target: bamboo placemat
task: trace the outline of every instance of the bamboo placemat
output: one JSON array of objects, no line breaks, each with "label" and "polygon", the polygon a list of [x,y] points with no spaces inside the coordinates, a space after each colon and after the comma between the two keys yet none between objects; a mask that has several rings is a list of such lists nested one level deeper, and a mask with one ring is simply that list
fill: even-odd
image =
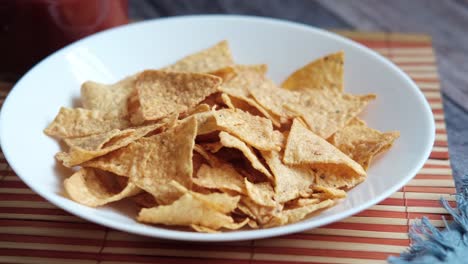
[{"label": "bamboo placemat", "polygon": [[[442,216],[447,216],[445,211],[439,204],[438,200],[442,196],[454,203],[455,190],[448,156],[447,139],[437,69],[430,37],[423,35],[380,33],[339,32],[375,50],[393,61],[412,77],[422,90],[431,105],[436,121],[436,141],[430,158],[418,175],[404,187],[387,199],[365,211],[339,222],[304,232],[270,239],[229,243],[186,243],[148,238],[124,233],[86,222],[57,208],[34,193],[18,178],[8,165],[0,151],[0,263],[104,263],[108,264],[143,263],[291,263],[299,262],[318,263],[386,263],[387,256],[399,254],[409,245],[408,232],[409,226],[414,219],[427,215],[438,227],[443,225]],[[3,84],[0,88],[0,102],[2,103],[11,85]]]}]

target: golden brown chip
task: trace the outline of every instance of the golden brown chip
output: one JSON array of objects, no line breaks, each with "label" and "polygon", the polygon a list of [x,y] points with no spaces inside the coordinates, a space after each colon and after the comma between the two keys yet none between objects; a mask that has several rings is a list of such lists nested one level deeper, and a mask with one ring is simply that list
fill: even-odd
[{"label": "golden brown chip", "polygon": [[70,148],[69,152],[60,152],[56,154],[56,158],[63,163],[64,166],[68,167],[72,167],[97,157],[101,156],[123,147],[144,136],[166,125],[166,122],[171,119],[167,119],[162,122],[136,128],[129,128],[121,131],[119,130],[114,130],[100,134],[98,134],[80,138],[65,139],[65,142]]},{"label": "golden brown chip", "polygon": [[281,86],[284,88],[292,90],[297,89],[333,89],[341,92],[343,91],[344,67],[344,52],[342,51],[336,53],[327,55],[312,62],[297,70],[286,79]]},{"label": "golden brown chip", "polygon": [[115,129],[121,129],[126,128],[130,125],[128,121],[121,117],[115,116],[116,115],[94,110],[89,110],[81,108],[73,108],[73,109],[62,107],[52,123],[44,130],[46,134],[60,139],[65,138],[81,137],[106,132]]},{"label": "golden brown chip", "polygon": [[120,116],[127,116],[127,103],[128,99],[134,90],[136,75],[132,75],[114,84],[109,85],[88,81],[83,84],[81,88],[81,96],[83,107],[87,109],[95,110]]},{"label": "golden brown chip", "polygon": [[166,71],[183,72],[189,72],[202,73],[213,72],[226,67],[233,66],[234,62],[230,51],[228,41],[222,41],[209,48],[185,57],[178,61],[174,64],[164,68],[162,70]]},{"label": "golden brown chip", "polygon": [[280,147],[275,145],[272,139],[273,137],[273,127],[270,120],[244,112],[240,110],[223,109],[218,111],[214,111],[216,122],[219,128],[236,136],[248,144],[260,150],[272,150],[277,149]]},{"label": "golden brown chip", "polygon": [[258,225],[262,225],[268,223],[275,213],[279,212],[283,209],[281,204],[277,204],[276,207],[267,206],[263,206],[256,203],[249,198],[244,196],[238,205],[237,209],[242,213],[254,220],[255,220]]},{"label": "golden brown chip", "polygon": [[64,186],[67,193],[71,199],[81,204],[93,207],[101,206],[111,202],[117,201],[127,197],[135,195],[141,192],[140,188],[130,181],[128,181],[125,187],[120,190],[116,190],[105,184],[96,173],[94,169],[90,168],[82,168],[76,172],[69,178],[64,181]]},{"label": "golden brown chip", "polygon": [[177,199],[181,193],[169,184],[173,179],[190,189],[192,182],[192,158],[197,125],[195,118],[191,118],[177,126],[160,134],[138,140],[105,156],[98,158],[84,164],[82,166],[93,167],[112,172],[116,174],[129,177],[138,186],[142,189],[154,195],[159,204],[167,204]]},{"label": "golden brown chip", "polygon": [[243,194],[245,193],[245,188],[242,175],[241,175],[230,165],[226,163],[222,163],[218,161],[216,166],[211,167],[207,165],[203,164],[200,168],[197,173],[196,178],[193,178],[193,182],[197,185],[203,187],[211,189],[226,190],[231,190]]},{"label": "golden brown chip", "polygon": [[274,151],[262,151],[261,153],[275,177],[275,200],[282,203],[295,199],[301,196],[305,196],[306,193],[310,192],[310,186],[314,184],[315,180],[314,172],[308,166],[298,165],[285,165],[281,160],[281,153]]},{"label": "golden brown chip", "polygon": [[275,115],[281,118],[282,123],[285,123],[287,119],[295,116],[295,112],[291,112],[283,106],[288,104],[295,105],[299,104],[302,98],[300,93],[279,88],[273,81],[265,78],[257,84],[259,85],[249,87],[249,92],[261,106]]},{"label": "golden brown chip", "polygon": [[192,116],[196,118],[198,127],[197,130],[197,135],[204,135],[209,134],[218,130],[219,130],[214,114],[212,111],[205,111],[207,112],[202,112],[193,114]]},{"label": "golden brown chip", "polygon": [[194,225],[201,226],[216,230],[224,227],[227,228],[234,224],[234,220],[229,216],[216,210],[199,200],[194,198],[192,194],[186,192],[184,195],[170,205],[162,205],[147,209],[143,208],[140,212],[137,219],[142,222],[154,224],[174,225],[183,226],[189,226]]},{"label": "golden brown chip", "polygon": [[259,205],[269,207],[274,207],[278,204],[274,201],[274,197],[275,193],[273,189],[273,188],[269,182],[256,183],[256,184],[252,183],[245,178],[244,177],[245,186],[247,191],[247,195],[251,200]]},{"label": "golden brown chip", "polygon": [[311,204],[301,207],[293,209],[285,210],[281,212],[276,214],[273,218],[271,218],[270,222],[265,225],[265,227],[270,227],[288,224],[292,223],[297,222],[303,219],[308,215],[319,210],[332,206],[335,202],[332,200],[325,200],[321,202],[316,204]]},{"label": "golden brown chip", "polygon": [[301,90],[301,100],[299,104],[285,104],[284,107],[295,115],[301,117],[312,131],[316,134],[326,139],[334,133],[345,126],[350,120],[358,115],[367,105],[370,101],[374,100],[376,96],[372,94],[364,95],[357,95],[343,94],[335,90]]},{"label": "golden brown chip", "polygon": [[142,117],[146,120],[156,120],[171,114],[184,112],[194,107],[208,96],[216,92],[221,81],[221,78],[211,75],[195,73],[183,73],[167,72],[152,70],[147,70],[138,75],[135,86],[137,91],[140,105],[140,110]]},{"label": "golden brown chip", "polygon": [[230,95],[235,96],[247,98],[249,95],[249,87],[253,87],[257,86],[263,79],[266,73],[268,67],[264,64],[257,65],[239,65],[233,66],[237,74],[236,76],[228,81],[224,82],[221,88],[222,91]]},{"label": "golden brown chip", "polygon": [[149,209],[142,209],[137,217],[139,221],[157,224],[189,226],[194,225],[216,230],[221,228],[234,229],[238,229],[248,223],[248,218],[240,223],[235,223],[231,216],[226,215],[236,208],[241,196],[232,197],[227,194],[219,193],[203,194],[190,191],[186,189],[176,182],[169,183],[180,191],[185,193],[177,200],[169,205],[156,207]]},{"label": "golden brown chip", "polygon": [[270,113],[260,105],[253,99],[240,95],[235,95],[224,93],[220,96],[223,102],[227,106],[232,109],[239,109],[254,115],[262,116],[272,121],[273,125],[276,127],[281,127],[280,118],[275,115]]},{"label": "golden brown chip", "polygon": [[224,132],[220,132],[219,134],[220,142],[223,146],[230,148],[234,148],[240,150],[244,155],[250,162],[253,168],[257,169],[259,171],[269,178],[273,178],[272,174],[268,171],[268,170],[262,163],[253,151],[252,148],[236,137],[231,135],[228,133]]},{"label": "golden brown chip", "polygon": [[[361,182],[366,175],[364,170],[360,165],[344,154],[335,147],[322,138],[316,135],[297,120],[294,120],[287,141],[283,159],[284,163],[292,165],[308,165],[319,171],[319,179],[324,179],[324,177],[330,179],[335,178],[337,179],[341,178],[349,183],[345,187],[353,187],[356,182]],[[331,185],[335,187],[343,187],[337,186]]]},{"label": "golden brown chip", "polygon": [[215,71],[209,72],[208,73],[208,74],[213,75],[220,77],[223,81],[223,83],[227,82],[233,79],[237,74],[234,68],[234,67],[229,66],[229,67],[222,68]]},{"label": "golden brown chip", "polygon": [[[319,185],[316,185],[312,188],[314,191],[321,192],[321,195],[318,196],[322,199],[334,199],[343,198],[347,196],[346,192],[343,190],[330,187],[327,187]],[[314,192],[313,196],[315,194]]]},{"label": "golden brown chip", "polygon": [[329,142],[358,163],[366,170],[367,170],[373,158],[377,155],[388,150],[392,146],[394,141],[399,137],[399,132],[387,132],[383,133],[369,127],[362,121],[356,118],[346,126],[334,134],[329,140]]},{"label": "golden brown chip", "polygon": [[191,228],[196,231],[202,233],[217,233],[221,232],[210,228],[198,225],[193,224],[189,226],[191,227]]}]

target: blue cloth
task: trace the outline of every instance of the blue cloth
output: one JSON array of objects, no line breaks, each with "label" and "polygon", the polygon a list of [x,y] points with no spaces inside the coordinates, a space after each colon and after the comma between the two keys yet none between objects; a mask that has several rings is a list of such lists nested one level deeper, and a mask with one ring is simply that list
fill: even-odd
[{"label": "blue cloth", "polygon": [[410,236],[412,243],[409,249],[398,257],[391,257],[388,259],[389,263],[394,264],[449,264],[468,263],[468,180],[464,180],[462,191],[456,196],[457,208],[452,208],[445,199],[441,199],[441,203],[445,208],[453,217],[454,221],[450,224],[445,223],[446,229],[441,231],[431,224],[428,218],[424,217],[417,223],[413,225],[410,231]]}]

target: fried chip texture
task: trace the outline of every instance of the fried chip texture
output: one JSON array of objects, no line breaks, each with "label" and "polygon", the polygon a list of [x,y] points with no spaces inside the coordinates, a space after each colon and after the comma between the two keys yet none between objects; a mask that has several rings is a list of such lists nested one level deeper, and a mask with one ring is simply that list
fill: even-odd
[{"label": "fried chip texture", "polygon": [[67,193],[71,199],[79,203],[92,207],[97,207],[135,195],[141,192],[141,189],[131,182],[129,181],[122,190],[116,190],[105,185],[99,178],[94,169],[90,168],[82,168],[76,172],[69,178],[64,181],[64,186]]},{"label": "fried chip texture", "polygon": [[351,119],[355,117],[366,107],[368,103],[376,98],[375,94],[361,95],[342,94],[334,90],[309,90],[303,92],[301,103],[296,105],[289,104],[285,107],[293,112],[297,113],[306,123],[314,133],[326,139],[334,133],[345,126]]},{"label": "fried chip texture", "polygon": [[240,110],[223,109],[215,112],[214,113],[217,125],[224,131],[236,136],[243,141],[252,146],[260,150],[269,150],[278,149],[278,145],[277,147],[272,140],[273,136],[273,128],[272,123],[270,120],[244,112]]},{"label": "fried chip texture", "polygon": [[280,153],[276,151],[262,152],[261,153],[273,173],[275,180],[275,200],[281,203],[285,203],[286,202],[307,194],[311,189],[310,187],[315,183],[315,175],[312,169],[307,166],[297,165],[287,165],[282,162]]},{"label": "fried chip texture", "polygon": [[156,120],[172,114],[185,112],[194,107],[208,96],[216,92],[221,81],[221,78],[212,75],[196,73],[184,73],[168,72],[153,70],[147,70],[138,75],[135,86],[137,91],[140,105],[140,110],[142,117],[146,120]]},{"label": "fried chip texture", "polygon": [[46,134],[60,139],[67,138],[82,137],[86,136],[110,131],[114,129],[121,129],[129,127],[129,122],[125,119],[121,117],[101,111],[84,109],[82,108],[68,108],[62,107],[52,123],[44,130]]},{"label": "fried chip texture", "polygon": [[318,59],[310,63],[299,69],[289,76],[281,85],[284,88],[292,90],[297,89],[322,89],[326,90],[331,89],[341,92],[343,91],[344,67],[344,51],[339,51],[341,52],[334,53]]},{"label": "fried chip texture", "polygon": [[222,41],[209,48],[185,57],[178,61],[174,64],[164,68],[162,70],[166,71],[183,72],[187,72],[204,73],[213,72],[226,67],[233,66],[234,62],[230,51],[228,41]]},{"label": "fried chip texture", "polygon": [[83,84],[81,88],[81,96],[83,107],[91,110],[95,110],[120,116],[127,116],[127,103],[128,99],[134,90],[136,75],[131,75],[116,83],[111,85],[103,84],[91,81],[88,81]]},{"label": "fried chip texture", "polygon": [[257,169],[257,170],[265,175],[269,178],[273,177],[266,167],[264,166],[256,155],[250,147],[245,143],[236,137],[231,135],[228,133],[224,132],[220,132],[219,135],[220,139],[220,143],[224,146],[230,148],[235,148],[241,151],[244,155],[250,162],[253,168]]},{"label": "fried chip texture", "polygon": [[137,186],[153,195],[159,204],[168,204],[179,197],[182,193],[169,184],[173,179],[188,188],[191,188],[193,171],[192,158],[197,125],[195,118],[191,118],[173,128],[164,132],[150,137],[142,138],[123,148],[109,154],[86,163],[84,166],[93,167],[112,172],[119,175],[129,177]]},{"label": "fried chip texture", "polygon": [[399,132],[387,132],[383,133],[369,127],[362,121],[356,118],[345,127],[334,134],[329,140],[329,142],[358,163],[366,170],[367,170],[373,158],[377,155],[390,149],[394,142],[399,136]]},{"label": "fried chip texture", "polygon": [[[331,178],[334,174],[338,178],[340,177],[344,179],[353,179],[352,182],[356,179],[360,179],[365,177],[366,173],[360,165],[322,138],[316,135],[311,131],[305,127],[302,123],[295,119],[288,137],[283,158],[284,163],[292,165],[308,165],[311,167],[323,172],[322,176]],[[350,184],[346,187],[351,187],[355,185]],[[342,186],[334,186],[338,188]]]}]

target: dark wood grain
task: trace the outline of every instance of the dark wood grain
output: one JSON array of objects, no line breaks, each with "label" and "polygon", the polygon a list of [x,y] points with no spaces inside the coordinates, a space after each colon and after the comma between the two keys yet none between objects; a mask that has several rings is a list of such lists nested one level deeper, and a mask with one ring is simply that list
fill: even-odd
[{"label": "dark wood grain", "polygon": [[325,28],[340,28],[351,29],[350,25],[339,17],[335,15],[315,1],[305,0],[207,0],[130,0],[130,16],[134,19],[146,19],[179,15],[208,14],[235,14],[250,15],[272,17],[294,21]]}]

